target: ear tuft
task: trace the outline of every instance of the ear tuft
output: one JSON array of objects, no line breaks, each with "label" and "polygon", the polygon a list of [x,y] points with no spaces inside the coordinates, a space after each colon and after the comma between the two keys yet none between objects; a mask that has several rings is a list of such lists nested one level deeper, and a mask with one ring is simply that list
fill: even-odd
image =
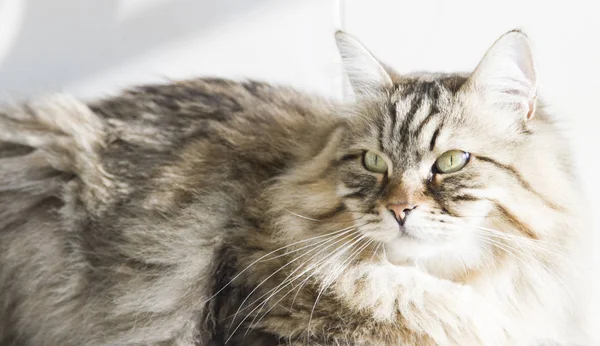
[{"label": "ear tuft", "polygon": [[350,35],[342,31],[337,31],[335,35],[336,42],[343,61],[344,67],[347,73],[354,92],[359,96],[373,93],[375,91],[385,89],[393,86],[393,83],[388,73],[382,65],[360,42]]},{"label": "ear tuft", "polygon": [[483,94],[484,98],[499,107],[519,113],[526,119],[532,118],[535,111],[537,88],[537,76],[531,47],[527,36],[519,30],[513,30],[503,35],[493,44],[470,77],[467,85],[472,89]]}]

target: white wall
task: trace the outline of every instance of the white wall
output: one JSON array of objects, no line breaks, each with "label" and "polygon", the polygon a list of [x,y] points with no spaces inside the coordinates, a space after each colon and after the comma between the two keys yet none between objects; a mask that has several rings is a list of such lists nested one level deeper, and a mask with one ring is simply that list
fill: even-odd
[{"label": "white wall", "polygon": [[[205,75],[239,78],[246,77],[291,84],[301,89],[337,97],[342,95],[342,76],[333,39],[333,30],[341,26],[364,42],[378,57],[396,67],[398,71],[423,70],[451,71],[472,69],[490,44],[502,33],[515,27],[525,29],[534,43],[541,82],[541,92],[553,110],[563,117],[566,131],[572,136],[574,151],[594,214],[600,211],[600,188],[598,151],[600,147],[598,130],[600,79],[600,22],[596,20],[598,2],[577,0],[566,2],[535,0],[504,0],[500,1],[454,0],[399,1],[395,0],[301,0],[295,1],[253,0],[0,0],[0,100],[20,99],[45,91],[66,90],[83,97],[98,97],[135,83]],[[593,238],[594,248],[600,248],[600,224],[596,222]],[[600,271],[596,270],[590,279],[600,292]],[[600,304],[596,301],[589,304],[600,311]],[[600,265],[600,255],[596,255],[596,263]],[[598,317],[592,325],[600,326]]]},{"label": "white wall", "polygon": [[34,92],[62,89],[84,96],[97,96],[138,82],[163,81],[167,78],[184,78],[197,75],[213,75],[239,78],[252,77],[282,83],[293,83],[306,89],[331,94],[333,90],[331,63],[337,55],[331,38],[333,30],[332,14],[334,7],[332,1],[222,0],[207,1],[189,0],[0,0],[0,34],[0,70],[0,89],[5,98],[26,96]]}]

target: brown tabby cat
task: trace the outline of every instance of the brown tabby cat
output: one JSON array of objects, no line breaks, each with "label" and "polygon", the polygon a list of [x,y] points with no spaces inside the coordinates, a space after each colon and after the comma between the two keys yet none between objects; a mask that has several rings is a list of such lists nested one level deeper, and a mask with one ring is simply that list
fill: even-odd
[{"label": "brown tabby cat", "polygon": [[285,88],[261,83],[203,79],[135,88],[111,99],[85,104],[68,95],[56,95],[0,111],[0,345],[462,345],[583,345],[586,337],[581,329],[574,288],[575,266],[570,258],[582,227],[577,214],[580,199],[565,144],[548,115],[537,104],[537,79],[528,39],[515,30],[499,38],[472,74],[417,74],[400,76],[381,64],[353,38],[340,32],[335,36],[357,99],[344,107]]}]

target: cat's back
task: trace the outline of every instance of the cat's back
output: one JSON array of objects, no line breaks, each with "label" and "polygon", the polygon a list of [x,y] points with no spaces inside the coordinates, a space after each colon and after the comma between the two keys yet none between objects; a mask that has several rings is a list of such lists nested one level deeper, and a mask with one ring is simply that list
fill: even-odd
[{"label": "cat's back", "polygon": [[[136,87],[125,91],[116,96],[90,102],[84,102],[68,95],[52,95],[13,107],[0,108],[0,161],[0,183],[16,193],[47,190],[40,188],[52,178],[58,187],[78,178],[96,192],[89,196],[102,209],[118,199],[127,199],[143,190],[178,185],[172,178],[199,180],[212,187],[216,183],[253,181],[271,178],[296,161],[312,155],[314,149],[319,147],[319,138],[335,125],[334,105],[326,100],[299,92],[291,88],[253,81],[238,82],[214,78],[205,78]],[[38,172],[34,175],[27,175],[28,169]]]},{"label": "cat's back", "polygon": [[[15,107],[0,109],[0,322],[0,344],[46,342],[60,344],[84,344],[90,340],[61,339],[71,334],[65,327],[80,328],[79,337],[106,327],[117,334],[141,313],[148,317],[137,322],[141,335],[172,333],[167,322],[156,325],[150,311],[123,311],[113,302],[139,299],[139,293],[149,297],[183,290],[200,296],[186,297],[193,302],[202,301],[203,290],[192,291],[189,285],[195,281],[176,276],[179,256],[200,277],[206,275],[214,247],[212,236],[205,233],[228,222],[225,216],[239,208],[241,199],[253,196],[259,187],[298,160],[310,156],[322,136],[335,122],[332,105],[323,100],[305,95],[291,89],[254,82],[235,82],[218,79],[199,79],[160,85],[139,87],[100,101],[85,103],[67,95],[55,95]],[[175,320],[182,318],[179,312],[188,309],[179,302],[161,311]],[[159,282],[140,280],[151,271]],[[93,301],[100,305],[91,309],[85,305]],[[172,244],[179,244],[178,253],[173,252]]]},{"label": "cat's back", "polygon": [[274,86],[264,83],[252,81],[237,82],[212,78],[190,80],[167,84],[145,86],[129,90],[117,97],[90,104],[90,108],[107,122],[112,137],[106,151],[106,161],[114,173],[124,177],[132,178],[139,182],[140,177],[147,178],[160,166],[182,159],[199,159],[207,155],[211,158],[203,158],[205,165],[219,167],[220,173],[232,173],[223,167],[235,160],[236,166],[242,166],[246,161],[258,167],[283,168],[289,159],[304,155],[308,141],[318,129],[328,128],[335,121],[331,104],[323,99],[306,95],[290,88]]}]

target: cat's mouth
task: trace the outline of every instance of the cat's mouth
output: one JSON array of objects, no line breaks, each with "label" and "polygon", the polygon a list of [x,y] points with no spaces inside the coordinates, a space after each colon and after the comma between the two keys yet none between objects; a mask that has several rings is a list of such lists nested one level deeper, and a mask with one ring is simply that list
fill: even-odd
[{"label": "cat's mouth", "polygon": [[403,224],[397,223],[396,227],[397,227],[396,233],[395,240],[406,241],[413,243],[421,243],[424,245],[428,244],[431,245],[438,245],[444,243],[448,239],[435,234],[431,234],[431,230],[426,225],[421,225],[417,222],[412,222]]},{"label": "cat's mouth", "polygon": [[419,235],[419,231],[417,227],[406,222],[397,219],[392,211],[391,216],[395,222],[397,229],[397,238],[402,238],[409,239],[417,241],[425,241],[426,239]]},{"label": "cat's mouth", "polygon": [[414,229],[414,227],[412,227],[404,225],[398,225],[399,228],[398,235],[399,238],[410,239],[410,240],[419,241],[423,242],[428,240],[421,236],[420,237],[419,231]]},{"label": "cat's mouth", "polygon": [[399,223],[397,224],[398,228],[398,237],[404,238],[408,238],[412,239],[417,240],[420,239],[414,235],[413,232],[411,232],[410,228],[405,225]]}]

